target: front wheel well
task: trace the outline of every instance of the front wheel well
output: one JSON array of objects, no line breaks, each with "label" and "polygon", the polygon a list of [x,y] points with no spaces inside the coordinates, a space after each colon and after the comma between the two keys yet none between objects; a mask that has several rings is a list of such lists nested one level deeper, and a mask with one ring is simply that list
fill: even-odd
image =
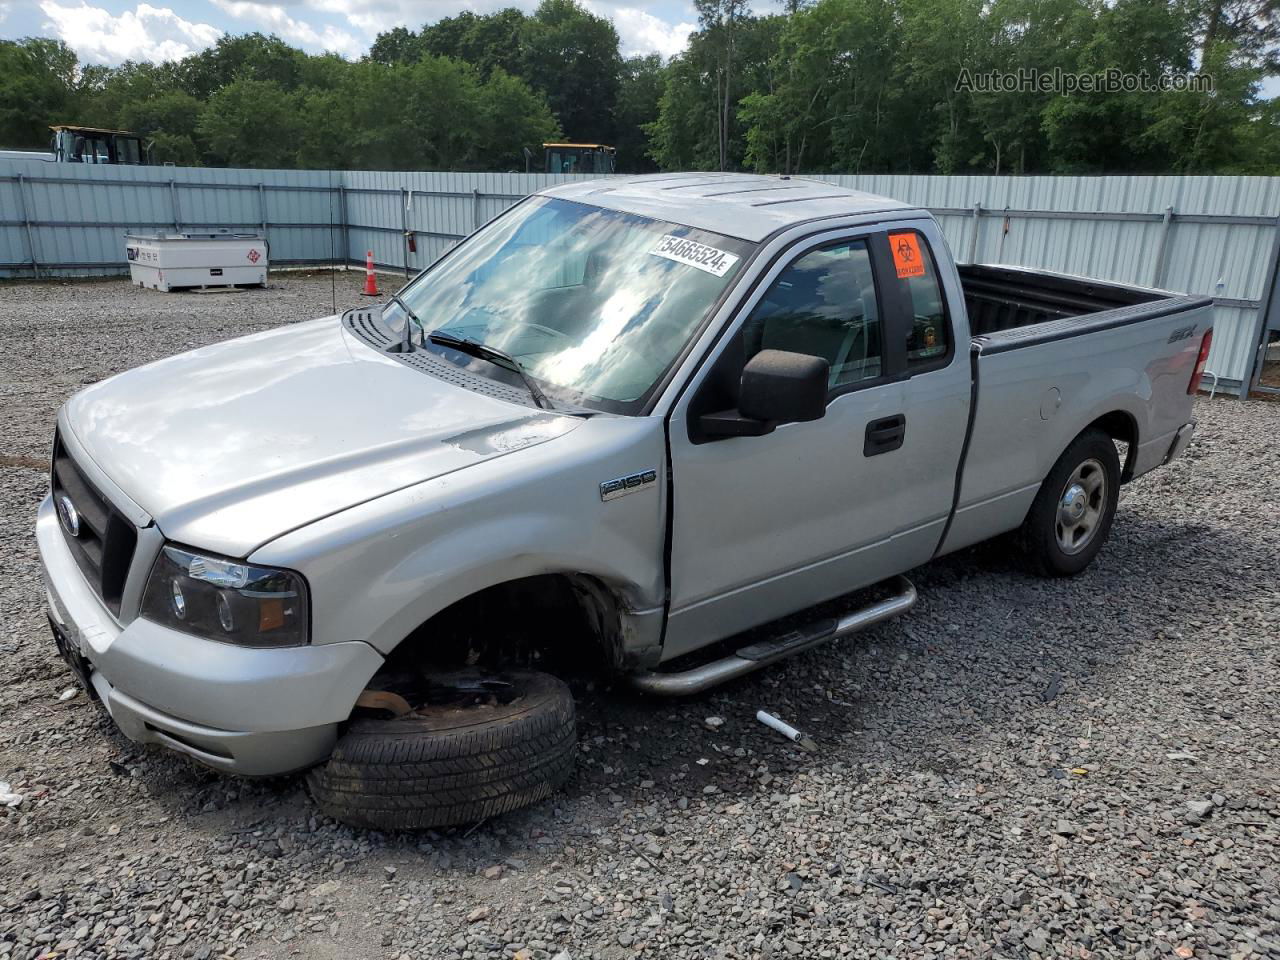
[{"label": "front wheel well", "polygon": [[1132,479],[1137,453],[1139,435],[1137,422],[1132,415],[1124,411],[1116,410],[1099,417],[1089,424],[1081,434],[1091,429],[1097,429],[1105,433],[1115,442],[1124,446],[1121,452],[1123,466],[1121,473],[1121,482],[1126,483]]},{"label": "front wheel well", "polygon": [[526,577],[493,585],[454,602],[411,631],[387,657],[387,668],[454,667],[473,664],[495,669],[519,666],[546,669],[558,666],[571,672],[614,669],[621,665],[621,603],[612,591],[597,578],[584,574],[557,573]]}]

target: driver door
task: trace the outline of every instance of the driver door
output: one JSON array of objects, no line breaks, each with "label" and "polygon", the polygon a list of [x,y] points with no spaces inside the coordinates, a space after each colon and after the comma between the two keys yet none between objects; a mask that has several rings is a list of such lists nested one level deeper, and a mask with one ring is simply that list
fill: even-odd
[{"label": "driver door", "polygon": [[[953,412],[960,425],[953,441],[939,438],[937,423],[909,415],[908,342],[912,330],[909,297],[895,272],[886,229],[833,232],[801,242],[777,261],[753,291],[673,412],[670,427],[674,517],[670,566],[670,608],[663,658],[667,659],[913,567],[933,555],[949,510],[955,463],[963,433],[966,393]],[[736,388],[744,363],[762,348],[818,355],[830,363],[826,414],[816,421],[784,424],[765,436],[712,438],[699,435],[698,416],[736,403]],[[922,452],[944,465],[951,481],[930,484],[924,497],[908,473],[919,465]],[[938,450],[921,449],[937,441]]]}]

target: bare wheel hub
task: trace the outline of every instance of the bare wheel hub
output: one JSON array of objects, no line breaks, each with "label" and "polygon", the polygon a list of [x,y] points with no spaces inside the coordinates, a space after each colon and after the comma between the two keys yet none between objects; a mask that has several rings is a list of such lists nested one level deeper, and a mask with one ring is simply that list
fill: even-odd
[{"label": "bare wheel hub", "polygon": [[1075,554],[1085,549],[1097,534],[1105,510],[1107,499],[1107,481],[1105,469],[1099,461],[1091,458],[1080,464],[1068,479],[1060,497],[1055,522],[1055,534],[1060,547],[1066,554]]}]

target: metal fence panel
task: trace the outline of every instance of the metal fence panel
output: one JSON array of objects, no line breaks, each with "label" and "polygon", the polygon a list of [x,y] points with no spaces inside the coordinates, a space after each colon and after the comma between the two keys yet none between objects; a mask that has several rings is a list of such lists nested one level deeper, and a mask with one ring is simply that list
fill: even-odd
[{"label": "metal fence panel", "polygon": [[[557,183],[593,179],[591,175],[508,174],[487,173],[350,171],[344,175],[348,201],[351,260],[362,263],[367,252],[371,251],[376,264],[416,272],[433,262],[456,242],[527,195]],[[406,251],[405,231],[412,231],[416,250]]]},{"label": "metal fence panel", "polygon": [[[55,273],[122,272],[126,267],[123,238],[126,233],[217,228],[262,230],[263,222],[300,227],[276,234],[272,255],[273,262],[314,262],[330,258],[331,193],[335,194],[342,175],[325,171],[277,171],[152,167],[103,167],[51,163],[38,160],[5,161],[0,166],[0,276],[29,275],[35,270]],[[27,244],[25,218],[30,220],[31,242]]]},{"label": "metal fence panel", "polygon": [[[415,272],[427,266],[467,234],[528,194],[553,184],[593,177],[538,174],[269,170],[80,166],[29,160],[0,160],[0,276],[29,276],[33,272],[81,275],[124,271],[123,236],[125,232],[219,227],[266,230],[276,264],[363,263],[368,250],[381,268]],[[829,182],[914,203],[934,211],[958,260],[1022,265],[1215,297],[1217,329],[1209,366],[1230,389],[1248,376],[1259,341],[1280,238],[1280,177],[1034,177],[869,175],[820,177]]]}]

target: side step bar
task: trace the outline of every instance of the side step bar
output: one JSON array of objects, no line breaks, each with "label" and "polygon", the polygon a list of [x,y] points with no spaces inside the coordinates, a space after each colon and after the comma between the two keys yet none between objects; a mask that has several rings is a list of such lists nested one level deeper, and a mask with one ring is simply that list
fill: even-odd
[{"label": "side step bar", "polygon": [[668,673],[653,671],[632,675],[629,679],[634,687],[646,693],[668,696],[684,696],[698,693],[731,679],[745,675],[784,658],[830,641],[840,639],[871,626],[904,614],[913,607],[917,599],[917,589],[905,576],[893,577],[894,595],[849,613],[838,619],[830,618],[813,623],[773,638],[750,644],[719,660],[681,672]]}]

